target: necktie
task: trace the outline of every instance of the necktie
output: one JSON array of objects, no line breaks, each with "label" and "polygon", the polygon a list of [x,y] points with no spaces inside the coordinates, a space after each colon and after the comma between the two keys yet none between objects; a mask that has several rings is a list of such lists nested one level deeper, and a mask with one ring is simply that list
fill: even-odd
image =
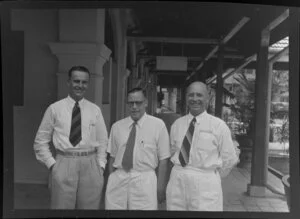
[{"label": "necktie", "polygon": [[179,155],[179,160],[181,164],[183,167],[187,165],[189,161],[189,158],[190,150],[192,142],[194,130],[194,125],[196,121],[196,120],[194,117],[190,124],[183,141],[181,149]]},{"label": "necktie", "polygon": [[124,170],[129,171],[133,166],[133,151],[135,143],[136,129],[136,122],[134,122],[132,126],[132,128],[128,138],[125,151],[123,157],[122,161],[122,165]]},{"label": "necktie", "polygon": [[70,132],[69,139],[71,143],[74,147],[80,142],[82,138],[81,135],[81,115],[80,108],[78,102],[76,102],[73,108],[72,115],[71,129]]}]

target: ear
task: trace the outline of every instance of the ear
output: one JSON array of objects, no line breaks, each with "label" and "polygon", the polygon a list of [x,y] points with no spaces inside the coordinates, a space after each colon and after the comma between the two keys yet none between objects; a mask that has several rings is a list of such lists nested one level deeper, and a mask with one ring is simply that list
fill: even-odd
[{"label": "ear", "polygon": [[145,107],[148,107],[148,99],[145,99]]}]

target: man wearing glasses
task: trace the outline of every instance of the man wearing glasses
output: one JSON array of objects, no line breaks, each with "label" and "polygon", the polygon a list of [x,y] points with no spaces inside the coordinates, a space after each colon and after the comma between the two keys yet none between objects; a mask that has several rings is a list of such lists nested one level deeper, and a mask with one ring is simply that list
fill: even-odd
[{"label": "man wearing glasses", "polygon": [[[110,155],[109,166],[109,175],[106,192],[105,208],[111,210],[115,209],[122,210],[157,210],[158,204],[165,199],[165,192],[167,177],[167,164],[170,153],[169,136],[165,125],[163,121],[146,113],[147,101],[145,91],[140,88],[134,88],[128,92],[127,99],[130,114],[131,115],[114,123],[111,129],[107,151]],[[157,176],[155,171],[158,167]]]}]

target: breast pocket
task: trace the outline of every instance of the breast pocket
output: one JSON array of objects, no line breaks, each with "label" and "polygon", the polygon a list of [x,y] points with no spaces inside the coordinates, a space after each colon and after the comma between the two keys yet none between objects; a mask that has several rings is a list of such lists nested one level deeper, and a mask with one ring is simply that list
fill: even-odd
[{"label": "breast pocket", "polygon": [[155,168],[158,163],[158,159],[157,146],[155,143],[147,142],[144,143],[143,142],[140,148],[140,152],[139,161],[142,163],[152,167]]},{"label": "breast pocket", "polygon": [[88,131],[88,136],[90,136],[90,139],[93,141],[97,140],[96,139],[96,121],[92,119],[90,120],[89,121],[86,127]]},{"label": "breast pocket", "polygon": [[198,157],[199,157],[204,161],[212,154],[213,154],[217,153],[218,148],[217,147],[217,140],[215,136],[210,132],[209,132],[202,131],[198,133],[197,140],[196,149]]},{"label": "breast pocket", "polygon": [[202,131],[200,131],[198,137],[197,142],[199,142],[199,149],[202,150],[207,150],[211,151],[212,150],[216,150],[217,148],[217,140],[215,136],[214,136],[212,132]]},{"label": "breast pocket", "polygon": [[58,113],[55,120],[55,126],[54,126],[56,130],[57,131],[67,136],[69,136],[71,127],[71,117],[66,116],[64,113]]}]

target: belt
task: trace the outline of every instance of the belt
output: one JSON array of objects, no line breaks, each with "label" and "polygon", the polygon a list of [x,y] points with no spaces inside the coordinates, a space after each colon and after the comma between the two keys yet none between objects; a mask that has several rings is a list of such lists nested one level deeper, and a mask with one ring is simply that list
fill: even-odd
[{"label": "belt", "polygon": [[190,166],[183,167],[180,165],[175,164],[173,167],[174,169],[179,170],[191,171],[203,173],[210,173],[218,171],[215,169],[202,169]]},{"label": "belt", "polygon": [[57,154],[59,154],[65,156],[88,156],[96,153],[97,151],[96,149],[88,151],[63,151],[56,149]]}]

